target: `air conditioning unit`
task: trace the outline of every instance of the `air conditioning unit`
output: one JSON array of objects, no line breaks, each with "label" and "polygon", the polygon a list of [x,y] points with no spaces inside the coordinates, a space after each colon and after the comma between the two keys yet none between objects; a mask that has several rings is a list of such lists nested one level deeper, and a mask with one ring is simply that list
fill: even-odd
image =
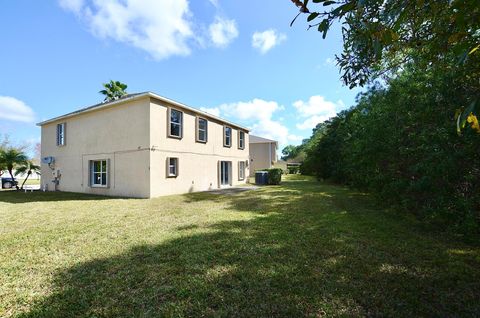
[{"label": "air conditioning unit", "polygon": [[41,161],[42,163],[47,164],[51,164],[55,162],[55,161],[54,157],[50,156],[48,157],[43,157]]}]

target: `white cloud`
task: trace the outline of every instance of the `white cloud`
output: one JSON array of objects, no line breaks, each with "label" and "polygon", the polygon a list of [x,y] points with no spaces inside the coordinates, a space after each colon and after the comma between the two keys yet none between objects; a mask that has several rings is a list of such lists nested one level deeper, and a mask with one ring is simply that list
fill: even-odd
[{"label": "white cloud", "polygon": [[297,128],[301,130],[312,129],[319,123],[329,119],[329,118],[334,117],[339,109],[344,107],[344,103],[340,100],[336,103],[326,100],[323,96],[317,95],[309,98],[309,100],[305,102],[301,100],[294,102],[293,105],[297,110],[298,114],[302,117],[306,118],[303,122],[296,125]]},{"label": "white cloud", "polygon": [[210,3],[216,8],[220,7],[219,6],[219,4],[218,0],[209,0]]},{"label": "white cloud", "polygon": [[84,4],[84,0],[59,0],[59,3],[61,7],[67,10],[69,10],[77,14],[79,14],[81,11]]},{"label": "white cloud", "polygon": [[232,116],[237,118],[241,120],[266,120],[270,119],[275,111],[283,109],[283,106],[278,105],[278,103],[273,101],[267,101],[260,99],[253,99],[252,101],[244,102],[240,102],[220,105],[219,108],[228,116]]},{"label": "white cloud", "polygon": [[30,123],[35,121],[35,115],[32,109],[22,101],[12,97],[4,96],[0,96],[0,118],[8,120],[15,121]]},{"label": "white cloud", "polygon": [[335,60],[329,57],[329,58],[326,59],[324,64],[327,65],[334,66],[335,64]]},{"label": "white cloud", "polygon": [[292,135],[288,135],[288,140],[292,142],[299,142],[303,140],[305,138],[303,137],[298,135],[290,134]]},{"label": "white cloud", "polygon": [[280,150],[289,143],[293,142],[297,142],[303,138],[290,134],[288,128],[279,121],[273,119],[273,115],[277,112],[285,108],[274,101],[267,101],[260,99],[253,99],[252,101],[223,104],[218,107],[224,115],[235,119],[236,120],[250,122],[251,134],[278,141]]},{"label": "white cloud", "polygon": [[192,31],[191,14],[189,8],[188,0],[109,0],[59,0],[61,7],[73,12],[85,22],[94,35],[101,38],[110,39],[139,48],[147,52],[154,58],[159,60],[174,55],[188,55],[190,51],[188,42],[196,37]]},{"label": "white cloud", "polygon": [[221,17],[217,16],[214,21],[209,27],[209,35],[212,42],[214,46],[218,47],[223,48],[227,47],[239,34],[235,20],[226,19]]},{"label": "white cloud", "polygon": [[296,124],[296,127],[301,130],[313,129],[318,123],[323,122],[334,116],[330,116],[326,115],[322,116],[315,115],[308,118],[301,123]]},{"label": "white cloud", "polygon": [[252,46],[257,49],[263,54],[267,53],[272,48],[286,40],[286,35],[278,32],[273,29],[269,29],[263,32],[255,32],[252,37]]},{"label": "white cloud", "polygon": [[220,117],[220,109],[218,107],[208,108],[204,107],[200,107],[200,111],[201,110],[205,112],[215,116]]}]

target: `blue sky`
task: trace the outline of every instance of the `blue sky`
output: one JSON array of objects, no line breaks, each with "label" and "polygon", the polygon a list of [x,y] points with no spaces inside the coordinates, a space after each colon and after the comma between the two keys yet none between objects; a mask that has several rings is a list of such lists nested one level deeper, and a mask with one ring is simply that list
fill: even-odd
[{"label": "blue sky", "polygon": [[0,14],[0,39],[2,46],[0,53],[0,134],[9,134],[13,141],[34,143],[40,140],[40,130],[34,123],[100,102],[103,97],[98,93],[102,83],[114,79],[128,84],[128,93],[151,91],[194,107],[202,109],[251,128],[253,134],[278,140],[282,148],[287,144],[299,144],[303,138],[310,137],[313,126],[352,104],[359,90],[350,90],[342,85],[337,67],[333,63],[335,53],[339,53],[342,47],[341,36],[338,28],[331,31],[324,41],[316,30],[307,31],[305,17],[300,17],[292,27],[288,26],[298,10],[289,0],[264,0],[260,1],[228,0],[56,0],[47,1],[17,0],[3,2]]}]

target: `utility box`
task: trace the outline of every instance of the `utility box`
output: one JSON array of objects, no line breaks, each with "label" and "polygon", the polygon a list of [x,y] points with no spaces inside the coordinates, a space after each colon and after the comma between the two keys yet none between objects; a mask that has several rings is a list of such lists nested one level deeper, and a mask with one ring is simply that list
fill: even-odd
[{"label": "utility box", "polygon": [[256,171],[255,174],[255,183],[258,185],[267,185],[268,183],[268,172],[266,171]]}]

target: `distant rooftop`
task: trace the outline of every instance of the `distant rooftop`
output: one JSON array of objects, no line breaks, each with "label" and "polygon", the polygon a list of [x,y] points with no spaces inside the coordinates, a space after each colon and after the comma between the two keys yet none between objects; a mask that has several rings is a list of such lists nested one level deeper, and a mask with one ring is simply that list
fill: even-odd
[{"label": "distant rooftop", "polygon": [[250,135],[249,138],[249,143],[277,143],[277,141],[261,137],[253,135]]}]

